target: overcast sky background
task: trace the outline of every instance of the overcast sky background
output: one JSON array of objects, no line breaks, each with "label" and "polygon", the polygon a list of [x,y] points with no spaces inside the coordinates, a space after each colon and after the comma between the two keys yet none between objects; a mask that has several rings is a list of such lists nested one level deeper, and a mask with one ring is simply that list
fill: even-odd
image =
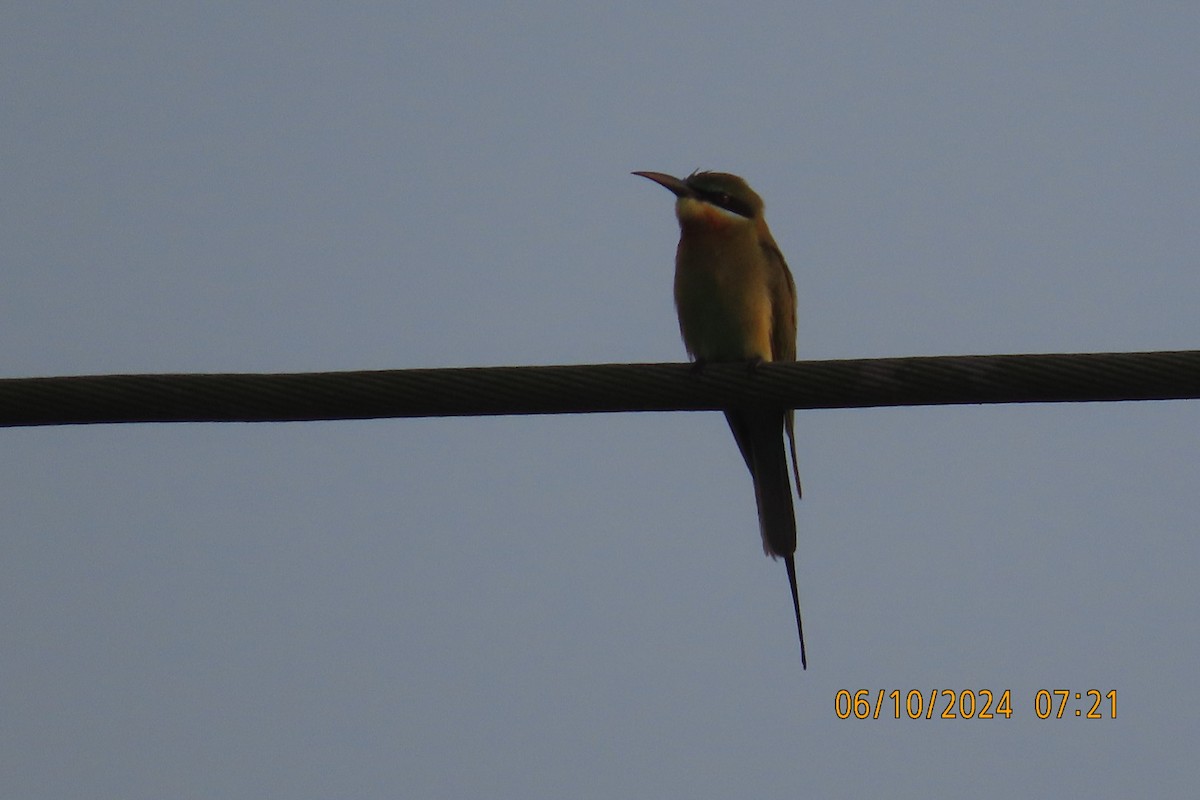
[{"label": "overcast sky background", "polygon": [[[702,413],[230,425],[105,426],[0,430],[0,780],[7,798],[525,797],[1195,796],[1200,545],[1200,402],[803,411],[796,420],[804,481],[798,565],[811,668],[801,673],[783,566],[761,555],[749,478],[720,414]],[[758,192],[799,287],[801,358],[1200,348],[1200,9],[1194,3],[567,4],[7,4],[0,14],[0,240],[0,374],[6,377],[137,372],[261,372],[683,360],[670,291],[676,231],[670,194],[629,171],[717,169],[743,174]],[[837,690],[1012,689],[1011,720],[839,720],[833,709]],[[1037,689],[1118,691],[1118,719],[1036,719]]]}]

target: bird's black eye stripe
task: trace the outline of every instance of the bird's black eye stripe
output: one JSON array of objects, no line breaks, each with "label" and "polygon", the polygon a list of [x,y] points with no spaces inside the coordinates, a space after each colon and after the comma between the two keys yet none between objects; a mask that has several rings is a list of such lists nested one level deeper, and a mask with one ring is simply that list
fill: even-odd
[{"label": "bird's black eye stripe", "polygon": [[749,219],[753,217],[753,211],[749,204],[738,199],[725,192],[706,190],[697,190],[697,194],[704,200],[719,207]]}]

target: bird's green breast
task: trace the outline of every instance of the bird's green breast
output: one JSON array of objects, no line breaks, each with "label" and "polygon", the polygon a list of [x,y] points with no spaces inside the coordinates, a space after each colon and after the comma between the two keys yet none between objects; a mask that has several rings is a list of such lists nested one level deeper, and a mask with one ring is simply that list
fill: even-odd
[{"label": "bird's green breast", "polygon": [[768,361],[772,359],[771,337],[772,313],[765,258],[752,226],[747,225],[731,231],[711,232],[684,230],[677,254],[675,281],[675,299],[681,332],[688,352],[698,360],[731,361],[759,358]]}]

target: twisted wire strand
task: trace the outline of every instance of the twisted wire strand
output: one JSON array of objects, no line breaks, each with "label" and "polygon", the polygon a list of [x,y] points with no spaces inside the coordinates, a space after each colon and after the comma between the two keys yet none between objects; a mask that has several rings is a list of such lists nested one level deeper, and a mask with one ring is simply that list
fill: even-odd
[{"label": "twisted wire strand", "polygon": [[1164,351],[1160,352],[917,357],[816,361],[750,366],[743,364],[622,364],[423,369],[283,374],[144,374],[0,379],[0,427],[153,422],[256,422],[446,416],[705,410],[757,404],[802,409],[958,404],[1081,402],[1200,398],[1200,351]]}]

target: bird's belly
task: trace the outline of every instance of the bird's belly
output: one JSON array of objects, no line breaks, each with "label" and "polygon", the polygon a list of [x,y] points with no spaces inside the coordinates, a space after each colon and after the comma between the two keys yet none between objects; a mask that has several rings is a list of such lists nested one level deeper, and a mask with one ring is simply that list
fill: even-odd
[{"label": "bird's belly", "polygon": [[757,359],[772,360],[771,333],[772,307],[766,287],[762,282],[728,270],[681,270],[676,281],[676,303],[682,337],[689,353],[698,360],[717,361],[731,361]]}]

